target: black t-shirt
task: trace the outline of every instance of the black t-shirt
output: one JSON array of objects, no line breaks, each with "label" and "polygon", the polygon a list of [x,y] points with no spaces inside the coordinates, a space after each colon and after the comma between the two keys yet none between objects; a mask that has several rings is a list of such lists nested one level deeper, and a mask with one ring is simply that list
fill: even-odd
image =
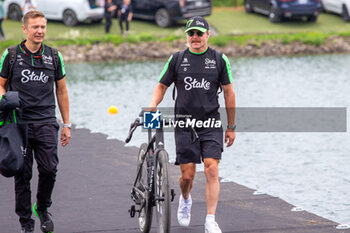
[{"label": "black t-shirt", "polygon": [[[42,44],[41,48],[34,54],[29,51],[22,42],[21,44],[16,46],[16,59],[13,68],[13,75],[10,81],[10,90],[19,92],[19,96],[21,100],[21,107],[23,111],[22,120],[25,122],[35,122],[39,121],[44,122],[56,121],[55,112],[55,105],[54,86],[55,82],[65,77],[65,70],[62,56],[58,51],[59,60],[56,74],[54,66],[54,60],[51,47]],[[0,64],[0,76],[6,79],[9,77],[9,58],[10,60],[9,50],[6,50],[3,54]]]},{"label": "black t-shirt", "polygon": [[105,13],[105,17],[109,18],[113,16],[113,12],[115,11],[108,11],[108,7],[109,8],[115,4],[112,3],[106,3],[104,7],[105,8],[104,15]]},{"label": "black t-shirt", "polygon": [[[220,117],[218,111],[219,105],[217,92],[220,85],[226,85],[232,83],[232,78],[230,65],[227,57],[223,54],[221,58],[223,60],[219,63],[216,60],[216,50],[209,48],[203,53],[199,54],[192,53],[189,49],[185,50],[184,55],[180,64],[176,71],[176,62],[173,58],[180,55],[176,54],[177,56],[171,56],[166,64],[160,77],[159,82],[169,87],[174,82],[177,90],[177,96],[175,104],[175,114],[179,115],[189,115],[193,118],[204,120],[210,118],[214,118],[218,119]],[[221,68],[218,69],[217,64],[221,64]]]}]

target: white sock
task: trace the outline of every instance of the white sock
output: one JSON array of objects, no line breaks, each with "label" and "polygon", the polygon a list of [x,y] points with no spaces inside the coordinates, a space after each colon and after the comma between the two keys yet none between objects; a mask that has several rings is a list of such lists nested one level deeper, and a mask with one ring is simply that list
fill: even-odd
[{"label": "white sock", "polygon": [[206,218],[206,222],[215,222],[215,215],[213,215],[207,214]]},{"label": "white sock", "polygon": [[186,199],[182,196],[184,195],[181,195],[184,202],[187,204],[190,202],[191,202],[191,195],[189,195],[188,199]]}]

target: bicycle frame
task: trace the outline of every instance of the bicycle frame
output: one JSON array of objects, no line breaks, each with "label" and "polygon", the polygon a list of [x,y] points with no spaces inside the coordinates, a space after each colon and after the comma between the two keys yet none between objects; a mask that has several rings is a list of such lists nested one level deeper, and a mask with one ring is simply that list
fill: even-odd
[{"label": "bicycle frame", "polygon": [[[156,187],[154,184],[154,177],[155,163],[158,155],[160,151],[164,150],[164,133],[162,128],[158,129],[156,129],[156,133],[152,136],[152,129],[148,129],[148,142],[147,149],[145,153],[145,154],[149,153],[150,157],[148,161],[151,164],[147,164],[147,169],[148,175],[147,177],[151,179],[147,179],[148,189],[151,195],[152,205],[153,206],[155,205],[155,201],[160,200],[162,202],[163,198],[157,196],[156,191]],[[143,163],[145,162],[146,156],[144,156],[142,160],[134,182],[133,188],[132,190],[136,192],[138,194],[145,198],[143,191],[136,187],[137,181],[138,180],[141,173],[141,171],[143,167]]]},{"label": "bicycle frame", "polygon": [[[148,143],[143,143],[141,146],[138,154],[137,173],[131,192],[131,198],[138,207],[131,205],[129,212],[131,217],[134,217],[137,211],[139,214],[139,225],[141,232],[148,233],[152,223],[153,207],[156,207],[156,214],[159,230],[165,233],[169,233],[171,224],[171,209],[170,202],[174,201],[175,194],[174,190],[169,188],[169,170],[168,155],[164,147],[164,133],[163,128],[154,130],[148,129]],[[131,140],[133,133],[137,127],[143,125],[143,124],[138,117],[130,126],[129,134],[125,141],[127,143]]]}]

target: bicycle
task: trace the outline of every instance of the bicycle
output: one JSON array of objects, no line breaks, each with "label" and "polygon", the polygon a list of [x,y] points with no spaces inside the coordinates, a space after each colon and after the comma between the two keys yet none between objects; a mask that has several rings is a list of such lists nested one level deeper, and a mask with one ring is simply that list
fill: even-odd
[{"label": "bicycle", "polygon": [[[135,205],[131,205],[130,210],[129,208],[130,217],[134,217],[137,211],[138,215],[138,222],[141,233],[146,233],[150,232],[152,223],[153,207],[156,207],[156,218],[158,223],[157,232],[160,233],[169,233],[171,225],[171,203],[174,199],[175,195],[174,189],[170,189],[169,182],[169,165],[168,154],[164,148],[164,136],[163,129],[159,128],[152,136],[152,129],[148,129],[148,143],[144,143],[140,146],[137,163],[137,175],[131,191],[131,199],[134,201]],[[127,143],[131,140],[133,133],[137,127],[143,125],[143,124],[138,117],[131,125],[127,139],[124,141]]]}]

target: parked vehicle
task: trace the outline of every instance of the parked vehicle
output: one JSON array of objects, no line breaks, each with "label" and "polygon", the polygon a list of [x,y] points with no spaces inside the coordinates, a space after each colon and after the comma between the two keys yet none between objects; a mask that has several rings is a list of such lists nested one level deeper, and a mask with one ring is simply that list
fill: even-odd
[{"label": "parked vehicle", "polygon": [[134,18],[154,20],[158,26],[163,27],[169,27],[176,21],[190,18],[194,16],[207,16],[211,14],[212,10],[212,5],[211,0],[132,0],[133,14]]},{"label": "parked vehicle", "polygon": [[[281,22],[284,18],[301,17],[307,17],[308,21],[312,22],[316,21],[318,16],[322,9],[321,0],[245,0],[244,3],[246,12],[249,13],[255,12],[263,14],[268,15],[271,22]],[[335,1],[331,0],[329,1]]]},{"label": "parked vehicle", "polygon": [[[91,0],[35,0],[36,6],[38,10],[44,13],[47,19],[52,20],[58,20],[63,21],[66,25],[71,26],[77,25],[80,21],[81,22],[89,20],[92,22],[101,22],[104,16],[104,8],[97,6],[91,4]],[[24,0],[4,0],[4,7],[7,11],[7,15],[9,19],[16,20],[21,20],[22,16],[21,8],[24,4]]]},{"label": "parked vehicle", "polygon": [[349,12],[350,8],[350,0],[322,0],[323,9],[326,11],[332,12],[337,14],[341,15],[341,16],[345,22],[349,22],[350,20]]}]

